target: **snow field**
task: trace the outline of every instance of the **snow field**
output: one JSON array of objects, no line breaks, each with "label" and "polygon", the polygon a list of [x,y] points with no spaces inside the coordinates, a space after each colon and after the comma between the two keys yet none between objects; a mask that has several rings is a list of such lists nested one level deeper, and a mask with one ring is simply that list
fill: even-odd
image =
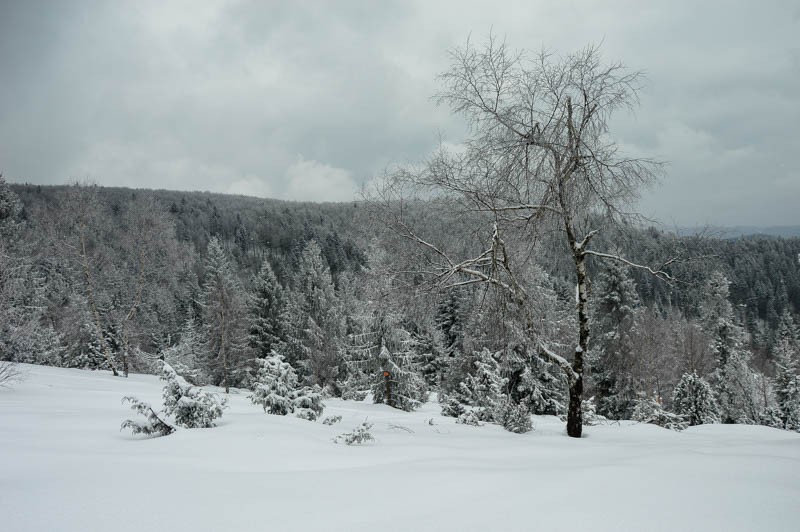
[{"label": "snow field", "polygon": [[[136,415],[120,399],[128,394],[161,406],[161,383],[156,376],[132,375],[129,379],[115,378],[107,373],[22,365],[25,381],[0,391],[0,528],[5,532],[180,531],[359,531],[363,530],[512,531],[604,530],[797,531],[800,525],[800,434],[755,426],[705,425],[679,433],[629,422],[585,428],[586,437],[578,440],[564,436],[564,424],[554,417],[534,417],[535,432],[517,435],[493,425],[474,427],[455,424],[454,419],[441,417],[437,403],[428,403],[412,414],[368,403],[328,399],[323,417],[340,414],[344,420],[331,426],[266,413],[249,402],[246,390],[230,394],[230,406],[216,429],[182,429],[168,437],[148,439],[118,431],[121,421]],[[335,445],[330,439],[357,426],[366,419],[372,423],[375,442],[362,446]]]}]

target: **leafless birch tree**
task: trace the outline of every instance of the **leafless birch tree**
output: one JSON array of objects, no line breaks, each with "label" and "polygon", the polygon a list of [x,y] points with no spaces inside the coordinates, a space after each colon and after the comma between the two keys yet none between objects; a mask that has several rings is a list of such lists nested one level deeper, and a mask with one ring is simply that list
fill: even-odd
[{"label": "leafless birch tree", "polygon": [[[568,436],[581,437],[584,357],[590,343],[588,258],[619,261],[669,280],[665,264],[655,269],[634,263],[619,255],[591,247],[596,234],[631,217],[628,211],[641,188],[654,181],[659,165],[651,160],[624,156],[608,130],[612,113],[636,105],[641,73],[627,70],[622,64],[604,64],[597,47],[591,46],[561,58],[543,51],[534,56],[513,52],[490,36],[487,46],[478,49],[470,43],[451,52],[451,68],[440,77],[442,91],[435,98],[466,118],[472,133],[462,149],[449,150],[442,147],[426,164],[417,168],[403,168],[390,174],[378,193],[383,205],[380,215],[401,235],[425,251],[424,265],[415,269],[440,288],[485,282],[506,293],[514,303],[525,309],[535,304],[518,275],[519,265],[514,257],[532,253],[536,242],[545,232],[557,233],[574,267],[578,332],[572,360],[540,341],[537,349],[540,356],[560,366],[569,382]],[[447,246],[426,240],[400,208],[408,196],[441,202],[461,210],[465,218],[481,217],[488,226],[488,243],[482,252],[468,257],[452,255]]]}]

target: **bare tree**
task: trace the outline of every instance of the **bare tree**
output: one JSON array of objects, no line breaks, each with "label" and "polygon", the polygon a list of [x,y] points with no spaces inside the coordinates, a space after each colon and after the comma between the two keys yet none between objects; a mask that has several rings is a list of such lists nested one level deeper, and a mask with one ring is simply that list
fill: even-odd
[{"label": "bare tree", "polygon": [[[159,282],[166,284],[169,278],[168,272],[179,270],[180,266],[174,262],[181,256],[176,244],[174,225],[152,197],[143,196],[131,202],[123,219],[124,232],[119,245],[120,249],[117,254],[120,259],[119,278],[116,283],[120,302],[113,317],[121,338],[121,356],[123,376],[127,377],[129,372],[131,353],[134,347],[132,341],[137,332],[137,320],[142,314],[142,307],[152,304],[153,292]],[[143,331],[138,331],[140,336],[144,336]]]},{"label": "bare tree", "polygon": [[[483,282],[505,292],[514,303],[527,310],[535,304],[518,275],[520,260],[536,251],[535,247],[544,234],[556,235],[575,270],[578,336],[571,362],[541,341],[537,341],[539,355],[561,367],[569,382],[568,436],[581,437],[584,357],[589,345],[589,275],[586,262],[590,257],[618,261],[670,280],[665,268],[669,262],[657,268],[636,264],[620,255],[591,248],[592,240],[601,230],[630,221],[629,208],[642,187],[654,181],[659,165],[652,160],[625,157],[608,132],[612,113],[635,105],[641,76],[619,64],[603,64],[597,47],[592,46],[559,58],[543,51],[533,57],[511,50],[491,37],[483,49],[469,44],[451,52],[451,68],[440,77],[443,88],[436,99],[467,119],[472,133],[462,149],[449,150],[442,147],[422,168],[403,168],[391,174],[377,193],[382,201],[381,216],[400,234],[425,251],[424,264],[414,273],[427,275],[428,281],[442,288]],[[484,250],[466,258],[451,253],[447,244],[425,240],[401,207],[409,196],[438,202],[473,218],[478,217],[491,229]],[[529,320],[529,330],[535,337],[535,324]]]},{"label": "bare tree", "polygon": [[20,376],[16,363],[9,361],[0,361],[0,387],[8,386],[19,380]]},{"label": "bare tree", "polygon": [[107,255],[102,248],[102,239],[99,233],[104,226],[102,218],[102,210],[95,185],[76,183],[67,190],[64,200],[66,219],[63,224],[63,231],[60,240],[69,251],[81,273],[83,288],[94,334],[104,357],[114,376],[120,376],[111,348],[106,340],[106,332],[100,298],[102,290],[102,281],[98,278],[107,260]]}]

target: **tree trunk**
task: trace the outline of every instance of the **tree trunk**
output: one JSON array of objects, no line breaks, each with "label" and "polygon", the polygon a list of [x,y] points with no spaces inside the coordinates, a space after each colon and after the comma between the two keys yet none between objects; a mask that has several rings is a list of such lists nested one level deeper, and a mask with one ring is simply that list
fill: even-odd
[{"label": "tree trunk", "polygon": [[228,394],[230,385],[229,382],[229,366],[227,345],[226,316],[224,308],[221,312],[221,324],[220,347],[220,355],[222,359],[223,367],[223,384],[225,389],[225,393]]},{"label": "tree trunk", "polygon": [[[571,437],[580,438],[582,434],[582,401],[583,387],[582,374],[569,386],[569,402],[567,422],[567,434]],[[576,358],[578,356],[576,352]]]},{"label": "tree trunk", "polygon": [[574,353],[573,367],[576,377],[569,387],[569,404],[567,424],[567,432],[569,436],[579,438],[582,434],[582,408],[584,355],[587,351],[589,336],[588,301],[588,292],[585,256],[580,249],[576,249],[574,257],[578,284],[577,305],[579,325],[579,344]]}]

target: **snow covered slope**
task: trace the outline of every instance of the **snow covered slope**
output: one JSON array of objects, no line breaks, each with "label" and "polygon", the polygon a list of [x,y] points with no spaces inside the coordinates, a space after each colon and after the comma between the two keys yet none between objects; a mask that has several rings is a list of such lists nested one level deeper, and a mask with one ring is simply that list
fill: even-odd
[{"label": "snow covered slope", "polygon": [[[330,426],[288,417],[266,415],[247,400],[246,393],[232,394],[229,408],[218,428],[185,430],[164,438],[146,439],[118,431],[121,421],[134,415],[119,399],[130,394],[160,405],[160,383],[156,377],[135,375],[126,380],[102,373],[24,365],[25,381],[0,392],[0,528],[5,532],[178,531],[361,531],[449,530],[634,531],[793,531],[800,530],[800,435],[762,427],[740,426],[700,426],[679,434],[653,426],[630,424],[590,427],[581,441],[565,437],[563,424],[553,417],[535,417],[535,432],[518,436],[491,425],[480,427],[456,425],[452,418],[440,418],[438,404],[429,404],[415,414],[371,404],[328,399],[325,415],[342,414],[343,422]],[[333,444],[330,439],[370,419],[377,442],[359,447]]]}]

